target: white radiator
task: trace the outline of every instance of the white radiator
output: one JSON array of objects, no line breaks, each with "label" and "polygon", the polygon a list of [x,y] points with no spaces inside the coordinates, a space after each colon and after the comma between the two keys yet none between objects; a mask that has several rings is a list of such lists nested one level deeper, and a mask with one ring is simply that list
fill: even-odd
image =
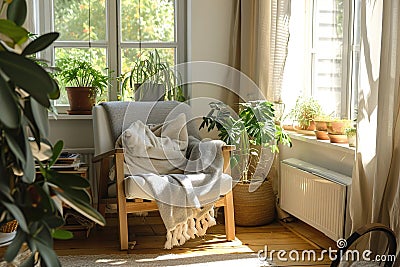
[{"label": "white radiator", "polygon": [[347,201],[351,183],[351,178],[333,171],[296,159],[291,158],[281,161],[280,207],[284,210],[322,232],[333,240],[337,240],[346,236],[346,213]]}]

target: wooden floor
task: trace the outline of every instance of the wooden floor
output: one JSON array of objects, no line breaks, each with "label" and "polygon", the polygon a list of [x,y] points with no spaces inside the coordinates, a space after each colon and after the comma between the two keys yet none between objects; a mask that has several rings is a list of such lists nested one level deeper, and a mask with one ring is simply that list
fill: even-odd
[{"label": "wooden floor", "polygon": [[[208,233],[204,239],[198,238],[188,241],[184,246],[174,248],[171,250],[164,250],[163,245],[165,241],[165,229],[160,218],[156,212],[146,217],[136,217],[130,218],[130,241],[135,240],[137,243],[133,250],[127,251],[120,251],[119,247],[116,222],[116,218],[107,218],[108,227],[91,230],[89,238],[85,238],[83,234],[77,233],[77,237],[71,240],[55,241],[55,249],[58,255],[87,255],[110,254],[125,254],[129,253],[142,254],[194,254],[198,255],[244,253],[256,253],[260,250],[264,250],[267,245],[268,251],[275,250],[285,250],[287,251],[296,250],[300,252],[304,250],[314,250],[318,253],[323,249],[330,247],[335,248],[336,246],[334,242],[322,234],[311,227],[299,221],[288,223],[275,222],[271,224],[259,227],[236,227],[236,240],[231,242],[225,242],[224,225],[220,224],[209,229]],[[324,260],[316,262],[307,261],[303,262],[297,262],[289,261],[285,262],[279,261],[274,258],[274,263],[279,266],[329,266],[330,260],[326,256]]]}]

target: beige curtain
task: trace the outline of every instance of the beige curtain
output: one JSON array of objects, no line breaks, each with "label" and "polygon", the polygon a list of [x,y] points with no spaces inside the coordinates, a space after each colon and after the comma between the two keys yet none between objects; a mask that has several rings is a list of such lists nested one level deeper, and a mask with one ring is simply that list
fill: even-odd
[{"label": "beige curtain", "polygon": [[267,99],[270,101],[281,101],[281,92],[283,71],[287,53],[287,47],[289,35],[290,0],[236,0],[234,19],[231,65],[245,74],[253,80],[261,90],[260,92],[254,92],[242,87],[239,93],[240,97],[244,100]]},{"label": "beige curtain", "polygon": [[[352,230],[371,222],[382,222],[396,232],[398,244],[400,244],[400,140],[399,94],[400,90],[400,6],[399,0],[376,0],[374,1],[362,1],[361,28],[362,43],[361,48],[361,82],[359,92],[358,121],[358,142],[350,203],[350,214],[352,221]],[[379,238],[370,241],[370,246],[381,247]],[[400,257],[398,249],[397,254],[397,266],[400,265]]]}]

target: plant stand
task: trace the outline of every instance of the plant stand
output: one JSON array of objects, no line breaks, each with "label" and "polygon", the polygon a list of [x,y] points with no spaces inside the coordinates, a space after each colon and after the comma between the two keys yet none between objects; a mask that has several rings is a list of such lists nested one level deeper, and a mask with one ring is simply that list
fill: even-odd
[{"label": "plant stand", "polygon": [[271,181],[264,181],[261,185],[257,190],[253,192],[249,192],[249,184],[239,183],[233,188],[233,195],[235,215],[235,224],[239,226],[258,226],[267,224],[272,222],[275,218],[275,196],[273,190]]}]

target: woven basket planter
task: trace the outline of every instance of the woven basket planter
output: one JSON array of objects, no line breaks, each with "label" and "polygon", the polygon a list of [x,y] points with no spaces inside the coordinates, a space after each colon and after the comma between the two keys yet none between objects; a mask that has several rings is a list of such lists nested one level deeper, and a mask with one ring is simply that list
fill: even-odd
[{"label": "woven basket planter", "polygon": [[10,233],[16,231],[18,226],[18,222],[15,220],[11,220],[13,221],[10,221],[6,223],[1,226],[0,227],[0,232],[5,233]]},{"label": "woven basket planter", "polygon": [[265,181],[257,190],[253,192],[249,192],[249,184],[238,183],[233,189],[233,196],[235,216],[235,224],[239,226],[258,226],[267,224],[272,222],[275,218],[275,196],[273,190],[272,185],[270,181]]}]

